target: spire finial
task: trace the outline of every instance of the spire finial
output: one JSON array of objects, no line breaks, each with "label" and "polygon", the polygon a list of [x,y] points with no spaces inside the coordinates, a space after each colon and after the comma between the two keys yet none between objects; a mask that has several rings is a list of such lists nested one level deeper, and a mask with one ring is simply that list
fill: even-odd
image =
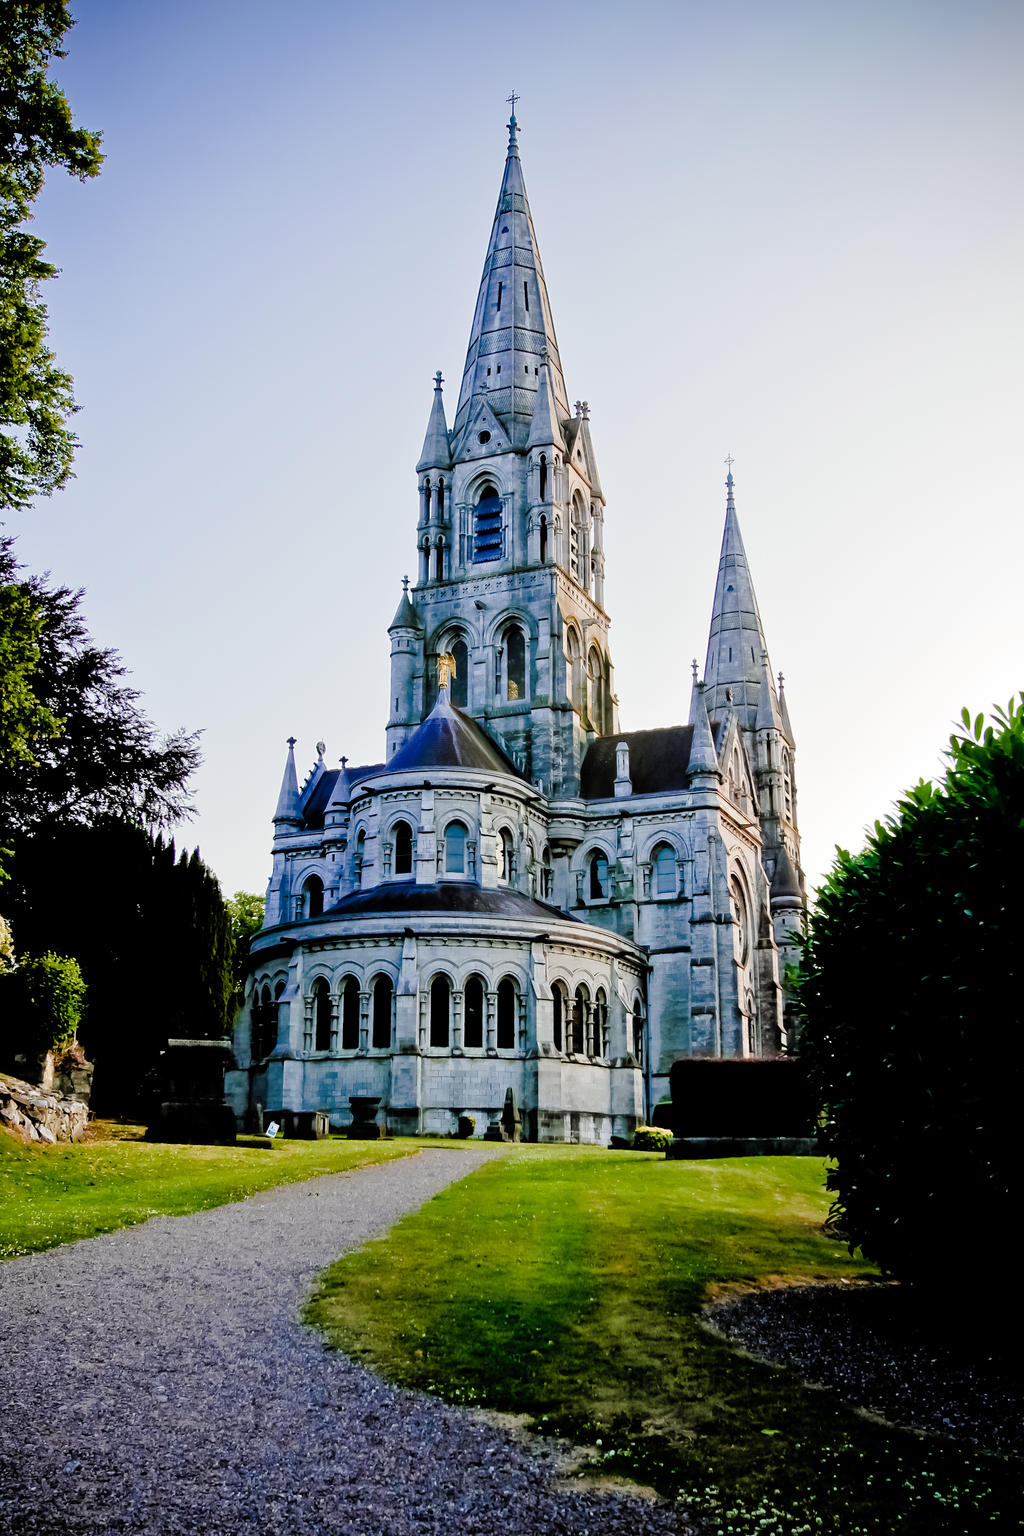
[{"label": "spire finial", "polygon": [[408,595],[410,580],[408,575],[403,575],[403,593],[407,598]]},{"label": "spire finial", "polygon": [[297,743],[297,738],[290,736],[287,740],[287,745],[292,751]]},{"label": "spire finial", "polygon": [[726,482],[727,492],[727,511],[735,511],[733,489],[734,491],[734,481],[732,473],[733,456],[730,453],[726,458],[725,462],[727,466],[727,478]]},{"label": "spire finial", "polygon": [[347,764],[348,758],[346,755],[341,755],[340,762],[343,770],[345,770]]},{"label": "spire finial", "polygon": [[434,386],[436,391],[441,391],[444,382],[441,371],[439,368],[434,377]]},{"label": "spire finial", "polygon": [[581,402],[581,416],[584,421],[589,421],[589,402],[585,400]]},{"label": "spire finial", "polygon": [[693,684],[696,685],[698,680],[698,663],[696,658],[693,658],[691,665],[692,671]]},{"label": "spire finial", "polygon": [[517,136],[518,126],[515,114],[515,107],[516,103],[520,98],[513,90],[509,97],[505,99],[511,104],[511,116],[508,124],[509,134],[509,149],[517,148]]},{"label": "spire finial", "polygon": [[778,685],[780,696],[784,690],[784,675],[780,669],[778,676]]}]

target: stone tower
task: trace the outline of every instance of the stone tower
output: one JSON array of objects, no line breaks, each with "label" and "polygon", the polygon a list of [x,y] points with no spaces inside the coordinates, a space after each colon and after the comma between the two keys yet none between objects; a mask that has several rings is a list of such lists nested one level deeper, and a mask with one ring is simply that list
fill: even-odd
[{"label": "stone tower", "polygon": [[513,115],[504,173],[483,268],[454,423],[448,429],[439,372],[418,468],[417,584],[401,603],[391,628],[392,682],[387,744],[389,756],[400,748],[433,705],[438,654],[456,658],[451,701],[487,726],[526,776],[549,795],[578,794],[580,764],[590,740],[618,728],[604,599],[603,496],[595,462],[586,401],[569,406],[538,244],[528,204]]}]

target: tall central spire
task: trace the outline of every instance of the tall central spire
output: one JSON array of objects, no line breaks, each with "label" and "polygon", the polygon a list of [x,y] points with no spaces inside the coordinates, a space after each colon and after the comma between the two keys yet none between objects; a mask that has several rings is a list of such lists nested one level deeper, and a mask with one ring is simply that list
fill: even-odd
[{"label": "tall central spire", "polygon": [[507,157],[475,310],[453,432],[456,456],[463,434],[478,404],[485,400],[516,446],[525,445],[540,380],[541,364],[546,352],[555,413],[563,420],[571,416],[537,241],[526,193],[518,147],[518,125],[514,114],[510,119]]}]

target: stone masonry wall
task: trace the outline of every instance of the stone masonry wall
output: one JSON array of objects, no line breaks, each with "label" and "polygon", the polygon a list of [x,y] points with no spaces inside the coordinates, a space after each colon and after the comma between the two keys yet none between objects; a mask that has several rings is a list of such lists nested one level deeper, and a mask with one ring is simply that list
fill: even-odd
[{"label": "stone masonry wall", "polygon": [[39,1141],[50,1144],[78,1140],[86,1128],[89,1107],[78,1099],[38,1088],[4,1073],[0,1078],[0,1127],[17,1133],[30,1142]]}]

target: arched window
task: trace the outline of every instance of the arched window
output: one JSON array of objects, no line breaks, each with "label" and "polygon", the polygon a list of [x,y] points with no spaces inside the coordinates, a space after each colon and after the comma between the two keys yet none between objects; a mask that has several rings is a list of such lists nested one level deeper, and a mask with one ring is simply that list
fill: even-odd
[{"label": "arched window", "polygon": [[343,981],[342,992],[341,1046],[342,1050],[357,1050],[360,1042],[360,992],[359,983],[356,977],[350,975]]},{"label": "arched window", "polygon": [[464,1013],[463,1032],[463,1041],[465,1049],[481,1049],[484,1043],[484,1012],[485,992],[483,980],[476,974],[467,979],[464,990],[463,1009]]},{"label": "arched window", "polygon": [[567,696],[575,709],[581,710],[583,685],[582,670],[582,648],[579,633],[573,626],[569,626],[566,633],[567,669],[566,686]]},{"label": "arched window", "polygon": [[540,519],[539,534],[539,557],[541,562],[546,563],[548,555],[548,524],[546,516],[542,515]]},{"label": "arched window", "polygon": [[609,895],[609,867],[607,858],[603,852],[597,850],[591,854],[589,864],[589,899],[593,901],[607,899]]},{"label": "arched window", "polygon": [[469,663],[468,648],[464,639],[458,636],[450,642],[449,651],[455,662],[455,669],[449,684],[451,702],[458,708],[466,709],[468,705],[468,675]]},{"label": "arched window", "polygon": [[593,1009],[592,1032],[592,1054],[602,1059],[606,1058],[608,1054],[608,1008],[606,995],[603,989],[599,988],[596,993]]},{"label": "arched window", "polygon": [[545,843],[541,857],[540,886],[540,898],[544,901],[550,901],[552,896],[552,870],[550,848]]},{"label": "arched window", "polygon": [[507,977],[500,981],[497,991],[497,1014],[496,1045],[499,1050],[514,1050],[516,1043],[516,1009],[517,997],[515,985],[511,978]]},{"label": "arched window", "polygon": [[322,915],[324,908],[324,887],[322,879],[316,875],[310,875],[303,884],[302,891],[302,916],[306,918],[313,918]]},{"label": "arched window", "polygon": [[445,857],[445,873],[449,875],[466,875],[466,854],[467,828],[460,822],[455,821],[449,824],[444,833]]},{"label": "arched window", "polygon": [[784,814],[788,820],[793,821],[793,799],[791,762],[789,752],[783,748],[782,756],[783,794]]},{"label": "arched window", "polygon": [[[539,467],[539,498],[542,502],[547,500],[548,476],[548,467],[546,454],[541,453]],[[545,520],[542,518],[541,523],[543,544],[546,527]],[[543,551],[540,559],[546,558]]]},{"label": "arched window", "polygon": [[741,882],[734,876],[729,885],[734,926],[735,955],[740,965],[746,965],[749,957],[750,931],[749,909]]},{"label": "arched window", "polygon": [[503,635],[506,663],[506,699],[516,700],[527,697],[526,676],[526,647],[524,634],[519,625],[508,625]]},{"label": "arched window", "polygon": [[356,884],[360,884],[365,856],[365,848],[366,834],[365,829],[360,829],[356,839],[355,850],[353,858],[353,873]]},{"label": "arched window", "polygon": [[276,1044],[276,1011],[269,985],[264,983],[261,994],[254,988],[252,1008],[252,1057],[254,1061],[263,1058],[271,1052]]},{"label": "arched window", "polygon": [[514,861],[514,848],[512,836],[507,828],[501,828],[498,835],[498,876],[499,882],[507,884],[512,883],[515,874]]},{"label": "arched window", "polygon": [[392,1009],[393,985],[390,977],[381,974],[374,983],[372,995],[372,1029],[371,1044],[376,1049],[390,1049],[392,1041]]},{"label": "arched window", "polygon": [[632,1022],[632,1053],[638,1065],[643,1067],[645,1058],[645,1036],[643,1010],[639,998],[634,1003]]},{"label": "arched window", "polygon": [[562,983],[556,982],[552,986],[553,1016],[553,1038],[555,1049],[559,1051],[563,1050],[563,1040],[566,1011],[566,997]]},{"label": "arched window", "polygon": [[502,525],[501,498],[492,485],[486,485],[480,493],[474,511],[473,562],[493,561],[500,558],[502,551]]},{"label": "arched window", "polygon": [[313,982],[312,992],[314,1008],[314,1050],[323,1052],[330,1050],[331,1036],[331,1002],[329,985],[325,978],[319,977]]},{"label": "arched window", "polygon": [[443,538],[438,538],[435,547],[435,566],[434,579],[439,581],[444,579],[444,542]]},{"label": "arched window", "polygon": [[393,869],[395,876],[406,875],[411,875],[413,871],[413,845],[412,830],[409,824],[403,820],[396,823],[393,829],[394,851],[394,858]]},{"label": "arched window", "polygon": [[430,1046],[445,1048],[449,1045],[450,990],[448,977],[440,973],[432,981],[430,991]]},{"label": "arched window", "polygon": [[677,869],[675,851],[670,845],[662,843],[656,848],[652,857],[653,893],[658,896],[668,896],[675,895],[677,890]]},{"label": "arched window", "polygon": [[569,568],[571,576],[580,584],[584,584],[585,563],[587,556],[585,545],[585,512],[578,491],[574,497],[569,520]]},{"label": "arched window", "polygon": [[596,647],[592,647],[588,654],[587,669],[588,711],[591,722],[600,733],[605,730],[604,710],[603,666],[600,654]]},{"label": "arched window", "polygon": [[581,1055],[585,1054],[585,1040],[588,1006],[588,999],[585,989],[581,986],[576,989],[571,1010],[568,1047],[570,1053]]}]

